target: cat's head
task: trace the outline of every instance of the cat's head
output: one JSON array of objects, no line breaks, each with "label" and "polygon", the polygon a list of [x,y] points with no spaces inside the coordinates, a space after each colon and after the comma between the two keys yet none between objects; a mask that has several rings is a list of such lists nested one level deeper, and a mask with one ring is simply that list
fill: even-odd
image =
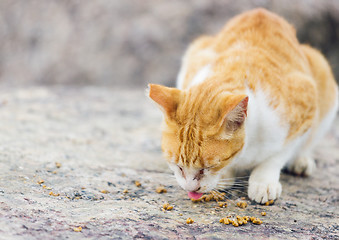
[{"label": "cat's head", "polygon": [[222,92],[214,93],[207,89],[199,89],[193,88],[185,91],[173,88],[170,88],[159,85],[149,84],[149,97],[155,101],[164,113],[164,120],[162,132],[162,149],[171,169],[172,169],[179,184],[183,189],[195,196],[201,196],[201,193],[208,192],[219,187],[218,184],[221,172],[243,148],[245,135],[244,123],[247,115],[247,110],[248,96],[241,94],[236,95]]}]

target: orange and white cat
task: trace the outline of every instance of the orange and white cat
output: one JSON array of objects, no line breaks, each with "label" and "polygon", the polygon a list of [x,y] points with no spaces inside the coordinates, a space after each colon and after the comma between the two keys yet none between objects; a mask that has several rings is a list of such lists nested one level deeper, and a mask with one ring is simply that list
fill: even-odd
[{"label": "orange and white cat", "polygon": [[279,180],[281,169],[285,167],[299,175],[310,175],[315,168],[315,163],[311,153],[315,145],[328,130],[336,115],[338,104],[338,89],[329,65],[321,53],[311,47],[298,42],[294,28],[282,18],[264,9],[256,9],[237,16],[229,21],[221,32],[214,36],[202,36],[192,43],[185,54],[177,81],[177,88],[170,88],[159,85],[150,84],[149,95],[160,107],[165,115],[162,136],[162,149],[179,184],[191,198],[197,199],[205,192],[221,189],[230,184],[238,172],[250,171],[248,194],[249,198],[259,203],[278,198],[281,194],[282,188]]}]

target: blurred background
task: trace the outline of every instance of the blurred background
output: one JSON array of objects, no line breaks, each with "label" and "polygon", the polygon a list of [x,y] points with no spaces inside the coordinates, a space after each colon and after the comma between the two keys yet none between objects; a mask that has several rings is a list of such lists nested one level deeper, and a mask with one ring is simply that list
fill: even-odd
[{"label": "blurred background", "polygon": [[63,85],[78,86],[93,85],[128,88],[146,87],[147,83],[158,83],[173,86],[180,66],[181,58],[187,46],[193,39],[202,34],[216,34],[229,18],[237,14],[256,7],[264,7],[284,17],[297,28],[299,41],[309,43],[322,51],[327,57],[331,64],[337,80],[339,79],[339,0],[333,0],[208,0],[174,0],[168,1],[150,0],[6,0],[0,0],[0,84],[15,86],[44,85]]}]

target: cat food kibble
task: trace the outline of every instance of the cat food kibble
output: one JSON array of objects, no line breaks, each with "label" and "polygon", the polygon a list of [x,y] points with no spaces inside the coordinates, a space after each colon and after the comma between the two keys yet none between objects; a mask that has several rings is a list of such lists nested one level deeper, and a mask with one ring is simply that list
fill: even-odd
[{"label": "cat food kibble", "polygon": [[227,203],[225,202],[218,202],[218,206],[221,208],[226,208],[227,207]]},{"label": "cat food kibble", "polygon": [[261,212],[262,217],[263,216],[266,216],[266,212]]},{"label": "cat food kibble", "polygon": [[228,218],[223,218],[218,221],[221,223],[223,223],[227,225],[230,223]]},{"label": "cat food kibble", "polygon": [[128,193],[128,191],[129,190],[125,189],[123,191],[124,194]]},{"label": "cat food kibble", "polygon": [[72,231],[77,232],[81,232],[82,231],[82,227],[80,226],[72,229],[74,230]]},{"label": "cat food kibble", "polygon": [[40,184],[44,183],[44,180],[40,180],[36,183]]},{"label": "cat food kibble", "polygon": [[194,220],[190,218],[187,218],[186,222],[187,224],[191,224],[194,223]]},{"label": "cat food kibble", "polygon": [[59,168],[62,166],[61,163],[57,162],[55,162],[56,167]]},{"label": "cat food kibble", "polygon": [[213,200],[218,202],[219,201],[223,201],[225,198],[225,193],[221,193],[214,191],[213,191],[208,194],[203,195],[200,199],[192,199],[191,197],[192,202],[198,202],[202,201],[205,202],[209,202]]},{"label": "cat food kibble", "polygon": [[163,205],[163,209],[169,211],[171,211],[173,208],[174,207],[168,204],[170,203],[166,203]]},{"label": "cat food kibble", "polygon": [[242,226],[240,225],[245,225],[250,221],[254,224],[259,225],[263,223],[259,218],[244,216],[245,217],[238,216],[234,217],[236,218],[230,219],[228,217],[220,219],[219,222],[222,223],[227,224],[225,225],[231,224],[235,227]]},{"label": "cat food kibble", "polygon": [[237,203],[237,206],[240,208],[246,208],[247,206],[247,202],[243,201],[241,201]]},{"label": "cat food kibble", "polygon": [[266,202],[265,205],[266,206],[268,206],[274,204],[274,200],[270,200]]},{"label": "cat food kibble", "polygon": [[160,186],[156,188],[156,192],[159,193],[167,193],[167,189],[165,188],[163,187],[165,186]]},{"label": "cat food kibble", "polygon": [[58,194],[51,192],[53,191],[49,192],[49,195],[52,196],[59,196],[61,194],[57,193]]},{"label": "cat food kibble", "polygon": [[107,190],[101,190],[100,192],[104,194],[106,194],[110,192]]},{"label": "cat food kibble", "polygon": [[135,181],[135,185],[138,187],[142,186],[140,185],[142,184],[138,181]]},{"label": "cat food kibble", "polygon": [[255,218],[252,222],[254,224],[255,224],[259,225],[263,223],[259,218]]}]

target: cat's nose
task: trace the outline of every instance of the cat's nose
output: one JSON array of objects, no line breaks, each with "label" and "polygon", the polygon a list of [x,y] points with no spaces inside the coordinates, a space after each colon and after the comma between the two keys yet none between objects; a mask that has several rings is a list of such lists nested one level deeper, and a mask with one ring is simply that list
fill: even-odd
[{"label": "cat's nose", "polygon": [[185,184],[187,185],[183,188],[187,191],[190,192],[196,192],[200,190],[201,188],[200,184],[194,183],[196,184]]}]

